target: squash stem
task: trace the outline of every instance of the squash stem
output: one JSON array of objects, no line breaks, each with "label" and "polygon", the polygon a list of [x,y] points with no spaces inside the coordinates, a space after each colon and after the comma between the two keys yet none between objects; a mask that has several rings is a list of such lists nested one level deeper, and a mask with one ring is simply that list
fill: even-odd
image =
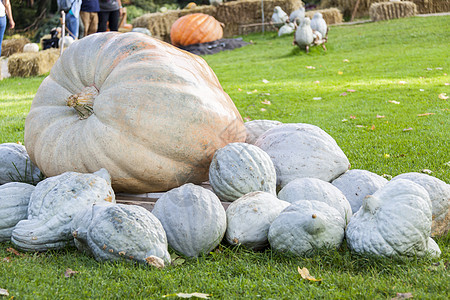
[{"label": "squash stem", "polygon": [[95,98],[98,94],[98,89],[94,86],[90,86],[84,88],[80,93],[69,96],[66,102],[67,106],[73,107],[76,111],[80,120],[86,119],[95,112],[93,108]]}]

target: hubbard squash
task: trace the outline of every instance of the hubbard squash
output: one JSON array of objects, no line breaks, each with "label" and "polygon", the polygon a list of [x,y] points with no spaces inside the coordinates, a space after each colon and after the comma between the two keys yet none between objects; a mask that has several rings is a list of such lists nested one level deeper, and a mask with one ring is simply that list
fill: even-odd
[{"label": "hubbard squash", "polygon": [[231,142],[245,141],[245,129],[242,119],[233,102],[222,88],[215,74],[203,59],[153,38],[139,33],[125,33],[109,32],[88,36],[75,42],[66,50],[38,89],[25,123],[25,143],[30,156],[46,176],[54,176],[67,171],[86,173],[105,168],[111,173],[112,185],[116,192],[123,191],[135,193],[165,191],[188,182],[200,183],[208,179],[208,169],[215,150]]},{"label": "hubbard squash", "polygon": [[194,14],[186,15],[180,18],[172,24],[171,31],[170,30],[171,43],[176,46],[185,46],[200,43],[211,42],[222,38],[223,34],[223,30],[220,22],[219,22],[213,17],[209,15],[201,13],[196,13]]}]

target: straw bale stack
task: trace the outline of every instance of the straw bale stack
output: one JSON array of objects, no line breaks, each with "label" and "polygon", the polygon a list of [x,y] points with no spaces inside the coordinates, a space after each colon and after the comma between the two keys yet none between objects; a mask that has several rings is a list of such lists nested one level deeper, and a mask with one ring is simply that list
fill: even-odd
[{"label": "straw bale stack", "polygon": [[320,12],[322,15],[325,21],[328,25],[333,24],[338,24],[343,22],[343,16],[339,9],[335,8],[327,8],[329,9],[324,9],[308,11],[305,12],[305,16],[310,18],[311,20],[316,12]]},{"label": "straw bale stack", "polygon": [[394,19],[401,18],[409,17],[413,16],[417,14],[417,5],[410,1],[398,1],[396,2],[389,2],[373,3],[370,8],[369,12],[372,21],[377,21]]},{"label": "straw bale stack", "polygon": [[16,77],[25,77],[41,75],[49,72],[52,67],[59,57],[59,53],[60,53],[58,49],[48,49],[34,53],[18,53],[13,55],[9,57],[8,62],[8,69],[11,76]]},{"label": "straw bale stack", "polygon": [[[450,0],[409,0],[417,5],[418,13],[423,14],[431,13],[448,12],[450,11]],[[346,18],[349,18],[352,14],[354,8],[358,0],[322,0],[320,7],[323,8],[335,7],[339,9]],[[366,17],[370,15],[369,11],[372,4],[382,2],[389,2],[389,0],[360,0],[359,3],[358,8],[355,14],[356,18]]]},{"label": "straw bale stack", "polygon": [[[238,0],[224,3],[216,7],[209,5],[199,6],[190,9],[176,10],[168,11],[164,13],[158,13],[146,14],[133,20],[133,27],[143,27],[149,29],[153,36],[165,41],[170,41],[170,29],[173,23],[180,17],[188,14],[197,13],[204,13],[212,16],[220,22],[224,24],[224,37],[230,37],[239,34],[239,26],[247,24],[261,23],[262,12],[261,9],[261,0]],[[265,22],[269,22],[271,18],[275,6],[279,6],[289,14],[289,13],[304,5],[301,0],[263,0],[264,4],[264,10]]]},{"label": "straw bale stack", "polygon": [[22,38],[16,38],[3,40],[2,45],[1,56],[5,56],[8,57],[16,53],[21,53],[25,44],[30,43],[30,40],[27,38]]}]

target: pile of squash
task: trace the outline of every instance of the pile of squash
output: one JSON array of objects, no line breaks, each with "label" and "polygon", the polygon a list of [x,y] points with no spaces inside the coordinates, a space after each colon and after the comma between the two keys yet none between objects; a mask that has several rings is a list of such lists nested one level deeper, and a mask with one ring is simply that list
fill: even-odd
[{"label": "pile of squash", "polygon": [[[169,247],[190,258],[207,254],[223,241],[256,250],[271,246],[274,250],[304,256],[319,248],[338,248],[345,238],[350,251],[364,255],[394,256],[440,256],[440,249],[431,237],[446,235],[450,228],[450,185],[432,176],[418,173],[403,173],[389,180],[366,170],[350,169],[349,160],[333,138],[319,127],[304,123],[286,124],[271,120],[257,120],[244,123],[232,101],[221,87],[216,77],[204,60],[146,36],[136,33],[104,33],[90,36],[76,42],[68,48],[39,88],[26,121],[24,146],[12,143],[0,144],[0,241],[11,240],[16,247],[25,251],[44,251],[73,245],[98,260],[131,260],[161,268],[170,262]],[[135,192],[167,191],[157,201],[152,212],[138,206],[115,203],[115,192]],[[211,190],[198,185],[208,179]],[[221,203],[226,201],[230,203],[226,211]]]}]

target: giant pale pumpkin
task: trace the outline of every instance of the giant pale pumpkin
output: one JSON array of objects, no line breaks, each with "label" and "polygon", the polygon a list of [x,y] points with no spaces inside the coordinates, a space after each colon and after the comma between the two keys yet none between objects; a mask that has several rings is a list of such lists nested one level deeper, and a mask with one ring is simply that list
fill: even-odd
[{"label": "giant pale pumpkin", "polygon": [[213,17],[206,14],[198,13],[194,14],[186,15],[180,18],[172,24],[171,31],[170,30],[171,43],[176,46],[185,46],[193,44],[211,42],[223,38],[223,30],[220,22],[219,22]]},{"label": "giant pale pumpkin", "polygon": [[91,172],[104,167],[110,172],[114,191],[142,192],[165,191],[188,182],[199,183],[208,179],[208,169],[215,150],[229,143],[245,140],[245,129],[242,119],[230,97],[224,92],[215,74],[203,59],[145,35],[137,33],[118,33],[111,32],[91,35],[75,42],[63,54],[39,88],[33,101],[25,125],[25,144],[30,157],[45,175],[52,176],[68,171]]}]

